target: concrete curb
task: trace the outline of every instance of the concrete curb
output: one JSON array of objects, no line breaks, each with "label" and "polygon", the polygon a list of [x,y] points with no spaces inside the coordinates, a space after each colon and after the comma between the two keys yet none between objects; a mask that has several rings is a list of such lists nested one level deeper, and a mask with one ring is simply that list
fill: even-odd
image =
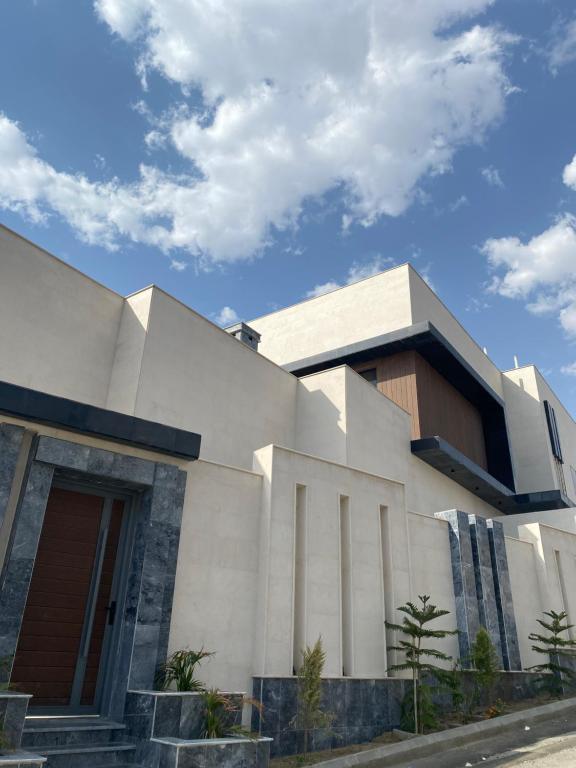
[{"label": "concrete curb", "polygon": [[495,735],[519,725],[523,726],[540,721],[554,718],[576,709],[576,697],[518,712],[428,735],[416,737],[398,744],[379,747],[313,764],[315,768],[351,768],[355,766],[363,766],[377,761],[381,766],[394,766],[407,760],[425,757],[443,751]]}]

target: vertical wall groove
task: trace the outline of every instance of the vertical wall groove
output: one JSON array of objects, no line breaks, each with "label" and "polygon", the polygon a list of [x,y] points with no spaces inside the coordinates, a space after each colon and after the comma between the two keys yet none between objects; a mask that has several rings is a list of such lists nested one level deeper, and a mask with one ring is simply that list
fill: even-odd
[{"label": "vertical wall groove", "polygon": [[342,645],[342,676],[353,676],[353,621],[351,543],[351,528],[350,505],[349,497],[340,495],[339,500],[340,530],[340,569],[341,591],[341,623]]},{"label": "vertical wall groove", "polygon": [[[379,509],[380,531],[381,558],[382,568],[382,580],[381,589],[383,605],[383,612],[385,619],[390,622],[394,622],[394,612],[392,582],[392,562],[390,545],[389,514],[388,507],[384,505],[380,505]],[[385,653],[386,669],[396,661],[389,657],[387,647],[393,644],[393,638],[388,630],[385,629],[384,633],[385,643]]]},{"label": "vertical wall groove", "polygon": [[294,605],[293,628],[293,668],[296,673],[300,667],[302,659],[302,651],[306,644],[306,588],[307,554],[307,487],[302,485],[296,485],[295,496],[295,532],[294,555]]}]

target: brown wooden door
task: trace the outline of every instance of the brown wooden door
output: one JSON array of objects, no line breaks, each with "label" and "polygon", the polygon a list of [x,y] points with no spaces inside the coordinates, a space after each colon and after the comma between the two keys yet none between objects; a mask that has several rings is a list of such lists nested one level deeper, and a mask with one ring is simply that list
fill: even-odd
[{"label": "brown wooden door", "polygon": [[94,705],[102,650],[122,522],[124,502],[87,492],[54,487],[50,492],[10,682],[18,690],[33,694],[30,706],[63,708]]}]

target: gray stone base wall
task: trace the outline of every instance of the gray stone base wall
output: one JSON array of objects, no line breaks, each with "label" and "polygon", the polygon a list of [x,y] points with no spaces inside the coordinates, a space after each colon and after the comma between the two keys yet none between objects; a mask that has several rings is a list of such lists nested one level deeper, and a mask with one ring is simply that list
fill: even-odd
[{"label": "gray stone base wall", "polygon": [[[335,748],[368,741],[385,732],[400,727],[401,703],[404,696],[411,688],[411,681],[394,678],[372,679],[337,678],[323,680],[322,705],[325,711],[334,714],[334,719],[330,729],[314,731],[311,736],[309,748],[313,751]],[[252,718],[252,729],[261,735],[273,738],[271,756],[284,756],[303,752],[304,733],[295,729],[293,723],[297,710],[297,677],[254,677],[253,682],[253,698],[262,702],[262,718],[254,707]],[[502,672],[494,690],[494,699],[499,698],[506,702],[520,701],[534,695],[535,674],[527,672]],[[442,711],[451,711],[451,701],[448,696],[440,696],[437,703]],[[464,685],[470,685],[471,675],[464,673]]]},{"label": "gray stone base wall", "polygon": [[[383,732],[399,726],[401,701],[411,681],[392,678],[378,679],[328,678],[323,681],[323,709],[335,715],[330,729],[314,731],[311,735],[309,748],[314,751],[339,747],[370,740]],[[262,702],[262,719],[256,708],[253,709],[252,729],[261,735],[273,738],[271,756],[281,756],[299,753],[303,750],[304,734],[293,727],[293,720],[297,711],[297,677],[265,677],[253,679],[253,698]]]},{"label": "gray stone base wall", "polygon": [[23,729],[29,701],[31,697],[29,695],[12,692],[0,692],[0,728],[11,749],[18,749],[21,744]]}]

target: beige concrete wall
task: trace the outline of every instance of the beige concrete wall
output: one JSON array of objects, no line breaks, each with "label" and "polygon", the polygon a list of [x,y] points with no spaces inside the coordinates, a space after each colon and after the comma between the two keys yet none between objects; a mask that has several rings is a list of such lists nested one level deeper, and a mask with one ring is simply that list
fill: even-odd
[{"label": "beige concrete wall", "polygon": [[536,371],[533,365],[505,372],[503,378],[509,438],[517,489],[521,493],[555,488],[558,484],[554,470],[544,408],[540,400]]},{"label": "beige concrete wall", "polygon": [[[457,628],[456,609],[453,585],[448,523],[425,515],[409,513],[408,517],[412,568],[413,600],[417,600],[418,595],[430,595],[430,602],[442,609],[450,611],[448,615],[437,620],[430,628],[434,629],[453,630]],[[457,636],[451,636],[434,642],[434,646],[456,659],[459,655]],[[451,663],[442,665],[450,667]]]},{"label": "beige concrete wall", "polygon": [[254,351],[187,307],[156,288],[153,293],[134,412],[139,417],[198,432],[202,435],[201,457],[238,467],[251,468],[253,451],[272,442],[293,446],[295,428],[297,379],[260,356]]},{"label": "beige concrete wall", "polygon": [[528,638],[530,634],[538,629],[537,619],[541,617],[541,611],[547,609],[543,600],[538,575],[538,557],[534,546],[531,542],[506,536],[505,540],[518,637],[522,665],[524,669],[542,661],[532,649],[532,643]]},{"label": "beige concrete wall", "polygon": [[297,409],[295,439],[295,448],[300,451],[344,464],[348,463],[348,443],[349,431],[353,425],[347,420],[346,378],[348,369],[344,365],[330,370],[308,376],[300,379],[297,396]]},{"label": "beige concrete wall", "polygon": [[[538,369],[535,369],[539,395],[541,401],[548,400],[554,409],[556,417],[564,463],[562,469],[567,495],[576,503],[576,423],[570,414],[551,388]],[[545,435],[548,446],[549,443],[547,428]],[[571,473],[571,467],[575,469],[575,473]]]},{"label": "beige concrete wall", "polygon": [[99,406],[105,406],[120,320],[124,301],[122,297],[93,281],[78,271],[0,225],[0,380]]},{"label": "beige concrete wall", "polygon": [[482,349],[472,338],[461,324],[442,302],[418,273],[412,267],[409,272],[410,298],[412,323],[430,321],[455,348],[484,380],[494,392],[501,397],[503,396],[501,374],[499,370]]},{"label": "beige concrete wall", "polygon": [[262,354],[281,365],[358,341],[367,339],[409,326],[411,322],[408,280],[408,265],[402,265],[368,279],[250,321],[250,325],[262,335],[259,350]]},{"label": "beige concrete wall", "polygon": [[[535,366],[526,366],[506,371],[503,376],[510,441],[519,493],[538,490],[548,490],[562,487],[558,471],[562,472],[566,492],[569,498],[576,501],[576,479],[571,470],[573,466],[576,472],[576,423]],[[555,410],[564,461],[562,469],[557,467],[552,454],[543,400],[548,400]]]},{"label": "beige concrete wall", "polygon": [[186,648],[197,649],[203,648],[215,652],[215,656],[201,666],[199,676],[208,686],[251,693],[252,662],[258,576],[258,554],[262,476],[198,460],[189,468],[180,542],[170,637],[170,651]]},{"label": "beige concrete wall", "polygon": [[[325,670],[326,676],[341,676],[343,667],[342,599],[340,495],[348,496],[351,522],[350,554],[352,566],[351,611],[352,645],[352,674],[359,676],[384,676],[386,669],[384,615],[410,598],[410,565],[403,486],[365,473],[289,450],[270,446],[255,453],[255,468],[264,475],[260,562],[259,609],[255,626],[260,636],[256,644],[254,667],[256,674],[291,675],[294,656],[295,508],[296,484],[305,485],[307,501],[305,523],[306,578],[304,643],[311,644],[321,635],[327,655]],[[387,507],[390,523],[390,531],[384,544],[381,536],[381,506]],[[384,568],[390,568],[393,575],[386,585]],[[386,594],[390,603],[386,609]]]}]

